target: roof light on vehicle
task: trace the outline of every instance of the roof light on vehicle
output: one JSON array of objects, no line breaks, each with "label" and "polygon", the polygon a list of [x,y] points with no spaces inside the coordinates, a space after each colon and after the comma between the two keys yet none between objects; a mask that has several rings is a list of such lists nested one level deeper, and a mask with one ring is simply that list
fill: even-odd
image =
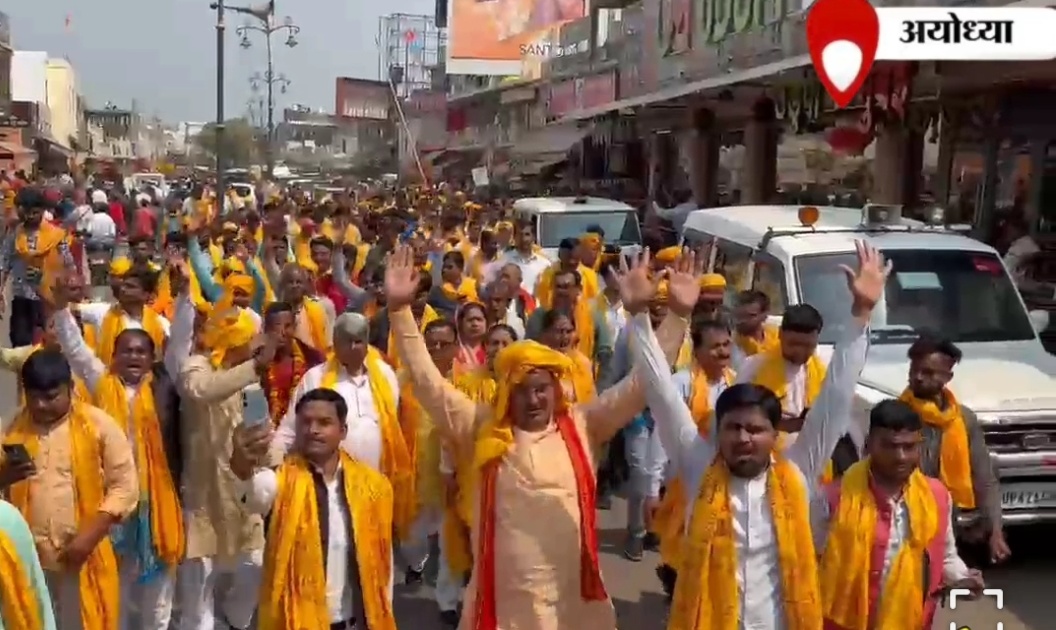
[{"label": "roof light on vehicle", "polygon": [[932,207],[925,214],[925,220],[928,225],[943,225],[945,222],[945,209],[939,206]]},{"label": "roof light on vehicle", "polygon": [[902,206],[895,204],[867,204],[863,207],[862,218],[863,225],[892,225],[901,223],[902,213]]},{"label": "roof light on vehicle", "polygon": [[804,206],[799,209],[797,215],[802,226],[807,227],[811,227],[816,224],[820,217],[820,212],[818,208],[814,206]]}]

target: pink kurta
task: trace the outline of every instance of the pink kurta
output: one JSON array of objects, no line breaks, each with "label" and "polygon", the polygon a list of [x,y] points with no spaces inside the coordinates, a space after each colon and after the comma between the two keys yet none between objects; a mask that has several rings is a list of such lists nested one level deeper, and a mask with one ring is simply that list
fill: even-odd
[{"label": "pink kurta", "polygon": [[[617,621],[611,600],[586,602],[580,596],[580,513],[574,475],[567,447],[553,424],[547,430],[537,433],[515,431],[514,444],[499,467],[496,483],[495,561],[496,571],[496,610],[499,630],[615,630]],[[445,380],[429,357],[425,344],[408,308],[390,314],[392,332],[423,408],[429,413],[448,442],[456,447],[458,458],[471,457],[477,425],[491,414],[491,405],[477,405]],[[571,414],[585,446],[604,443],[644,408],[644,391],[633,375],[593,400],[574,407]],[[657,332],[659,341],[672,362],[676,357],[688,323],[672,315]],[[474,629],[476,577],[480,572],[475,568],[467,589],[460,630]],[[472,549],[478,549],[479,499],[472,520]]]}]

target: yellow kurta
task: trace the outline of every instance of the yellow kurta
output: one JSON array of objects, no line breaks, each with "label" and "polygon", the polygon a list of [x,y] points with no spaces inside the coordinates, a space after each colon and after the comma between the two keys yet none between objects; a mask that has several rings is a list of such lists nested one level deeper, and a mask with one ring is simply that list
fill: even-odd
[{"label": "yellow kurta", "polygon": [[[617,622],[611,600],[586,602],[580,597],[580,514],[576,484],[567,446],[554,425],[540,433],[514,432],[514,443],[501,463],[496,480],[495,565],[499,569],[494,592],[499,629],[530,628],[534,630],[614,630]],[[423,406],[429,409],[439,431],[459,452],[471,452],[477,425],[491,414],[491,405],[477,405],[446,381],[432,362],[409,309],[389,314],[394,338]],[[610,439],[644,407],[644,393],[636,381],[629,381],[608,390],[587,404],[574,406],[571,414],[584,445],[597,445]],[[673,317],[657,332],[661,343],[673,361],[685,333],[686,321]],[[466,594],[460,630],[473,630],[478,569],[474,569]],[[472,547],[478,549],[479,497],[474,503]],[[597,466],[590,448],[586,449],[593,467]]]}]

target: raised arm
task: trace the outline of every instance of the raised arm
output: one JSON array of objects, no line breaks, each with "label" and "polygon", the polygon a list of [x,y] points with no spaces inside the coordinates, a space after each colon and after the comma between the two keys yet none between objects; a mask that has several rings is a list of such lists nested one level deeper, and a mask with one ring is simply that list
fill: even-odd
[{"label": "raised arm", "polygon": [[84,380],[89,390],[94,393],[98,384],[106,373],[106,365],[85,342],[82,332],[69,308],[64,308],[55,313],[52,317],[52,321],[59,344],[69,363],[74,374]]},{"label": "raised arm", "polygon": [[853,300],[851,306],[853,320],[837,344],[818,398],[808,412],[798,437],[786,451],[787,457],[800,468],[809,483],[814,483],[822,471],[840,437],[849,431],[853,422],[852,410],[857,380],[865,364],[868,347],[866,328],[874,307],[883,294],[890,267],[878,250],[859,240],[856,245],[859,268],[855,271],[843,266]]},{"label": "raised arm", "polygon": [[196,315],[196,311],[188,290],[183,290],[178,297],[174,312],[170,336],[163,360],[168,375],[178,375],[184,361],[191,353],[194,335],[194,323]]},{"label": "raised arm", "polygon": [[391,334],[414,391],[423,408],[430,416],[445,437],[458,445],[461,450],[473,439],[476,411],[476,405],[444,378],[430,357],[422,335],[409,307],[417,294],[419,271],[415,268],[413,252],[409,247],[400,246],[388,259],[385,277],[385,287]]},{"label": "raised arm", "polygon": [[202,249],[195,235],[191,234],[188,240],[188,258],[191,266],[191,270],[196,276],[203,297],[211,303],[215,303],[219,298],[222,291],[213,278],[212,264],[207,255]]},{"label": "raised arm", "polygon": [[[628,377],[592,401],[580,407],[592,439],[599,443],[606,441],[627,424],[646,404],[646,389],[657,381],[670,382],[671,372],[670,366],[674,363],[685,337],[689,317],[701,290],[694,271],[698,266],[693,252],[686,252],[668,279],[668,304],[670,312],[658,331],[656,364],[643,364]],[[648,306],[657,296],[659,278],[649,279],[649,254],[647,250],[631,269],[627,268],[625,260],[617,279],[620,288],[621,300],[628,312],[642,314],[644,325],[651,328],[647,312]],[[628,345],[633,349],[640,344],[637,335],[630,338]],[[648,339],[655,339],[650,329]]]},{"label": "raised arm", "polygon": [[369,298],[368,292],[351,281],[346,268],[347,261],[344,252],[344,247],[335,247],[332,267],[333,279],[346,299],[349,311],[356,312],[361,311],[363,306]]},{"label": "raised arm", "polygon": [[179,373],[179,384],[181,393],[188,398],[197,402],[208,403],[220,402],[234,395],[258,380],[257,367],[254,360],[250,360],[229,369],[211,370],[205,357],[197,355],[186,360]]},{"label": "raised arm", "polygon": [[267,285],[261,271],[258,267],[255,260],[250,259],[245,262],[248,273],[252,278],[254,282],[254,292],[251,302],[251,308],[258,313],[263,314],[267,295]]}]

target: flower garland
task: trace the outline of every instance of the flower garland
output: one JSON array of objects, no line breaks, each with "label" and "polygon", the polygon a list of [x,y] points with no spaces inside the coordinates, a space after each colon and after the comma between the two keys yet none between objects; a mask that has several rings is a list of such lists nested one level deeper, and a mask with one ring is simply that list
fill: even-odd
[{"label": "flower garland", "polygon": [[292,375],[289,388],[284,388],[278,385],[276,375],[277,363],[270,366],[266,374],[269,408],[270,414],[273,423],[277,426],[285,416],[288,410],[293,393],[307,369],[307,363],[303,352],[297,340],[292,340]]}]

